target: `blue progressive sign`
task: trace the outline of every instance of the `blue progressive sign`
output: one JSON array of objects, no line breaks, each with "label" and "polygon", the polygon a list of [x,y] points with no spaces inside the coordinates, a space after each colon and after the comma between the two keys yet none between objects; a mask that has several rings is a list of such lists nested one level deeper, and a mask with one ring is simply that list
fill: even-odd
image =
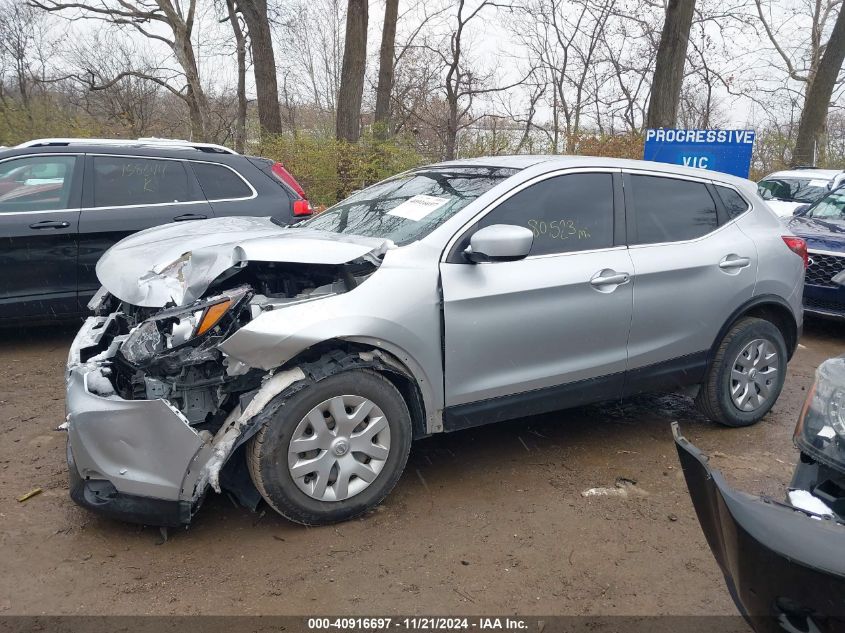
[{"label": "blue progressive sign", "polygon": [[748,178],[755,135],[753,130],[706,130],[664,129],[647,129],[643,159],[723,172],[745,178]]}]

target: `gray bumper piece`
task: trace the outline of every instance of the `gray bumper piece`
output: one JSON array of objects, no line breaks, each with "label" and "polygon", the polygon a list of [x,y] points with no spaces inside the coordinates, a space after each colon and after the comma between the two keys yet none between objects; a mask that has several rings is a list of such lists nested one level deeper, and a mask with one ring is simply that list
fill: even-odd
[{"label": "gray bumper piece", "polygon": [[115,395],[104,397],[91,393],[86,386],[87,367],[78,366],[71,369],[67,378],[67,402],[69,442],[79,474],[83,480],[108,480],[118,493],[174,501],[192,499],[194,491],[182,489],[191,465],[204,443],[201,437],[189,425],[182,414],[163,400],[125,400]]}]

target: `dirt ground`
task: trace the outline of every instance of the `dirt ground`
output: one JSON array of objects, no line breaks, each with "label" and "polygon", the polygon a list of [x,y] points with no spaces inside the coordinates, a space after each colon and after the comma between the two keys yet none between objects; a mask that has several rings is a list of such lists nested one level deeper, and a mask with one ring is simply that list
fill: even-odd
[{"label": "dirt ground", "polygon": [[[404,477],[382,506],[365,518],[336,526],[310,529],[291,524],[271,512],[253,514],[212,493],[189,530],[172,531],[164,543],[158,531],[99,518],[74,505],[67,496],[64,432],[53,431],[64,419],[63,366],[74,328],[0,332],[0,558],[0,614],[514,614],[631,615],[736,613],[693,513],[671,438],[669,421],[679,420],[685,436],[713,456],[712,463],[742,490],[782,497],[797,458],[790,436],[815,367],[827,357],[845,353],[845,328],[840,324],[809,321],[779,402],[763,422],[748,429],[722,429],[698,416],[688,399],[676,396],[647,396],[626,403],[594,406],[426,439],[415,444]],[[587,488],[613,486],[620,476],[635,481],[642,494],[619,498],[581,496]],[[15,498],[38,486],[45,492],[21,504]]]}]

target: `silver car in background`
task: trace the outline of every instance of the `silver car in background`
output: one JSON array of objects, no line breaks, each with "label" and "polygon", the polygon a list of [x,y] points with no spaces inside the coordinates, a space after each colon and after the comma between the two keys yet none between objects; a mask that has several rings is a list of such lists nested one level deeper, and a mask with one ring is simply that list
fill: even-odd
[{"label": "silver car in background", "polygon": [[290,520],[313,525],[349,519],[377,505],[399,480],[414,438],[650,391],[685,391],[709,418],[729,426],[753,425],[769,411],[780,393],[802,326],[801,302],[806,254],[804,241],[788,235],[748,180],[664,164],[583,157],[517,156],[449,162],[408,171],[366,189],[292,229],[262,218],[219,218],[184,226],[166,225],[130,236],[105,253],[96,269],[103,286],[70,351],[67,376],[68,458],[73,500],[103,514],[154,525],[187,525],[209,489],[228,492],[252,509],[262,500]]}]

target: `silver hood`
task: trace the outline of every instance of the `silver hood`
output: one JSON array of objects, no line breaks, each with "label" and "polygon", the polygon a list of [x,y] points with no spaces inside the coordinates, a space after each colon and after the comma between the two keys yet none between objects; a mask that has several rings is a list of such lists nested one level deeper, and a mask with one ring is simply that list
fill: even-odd
[{"label": "silver hood", "polygon": [[199,299],[214,280],[228,269],[255,261],[337,265],[365,258],[376,258],[394,245],[390,240],[338,234],[301,228],[282,228],[267,218],[243,217],[223,217],[198,222],[169,224],[148,229],[127,237],[106,251],[97,264],[96,271],[99,280],[108,291],[122,301],[142,307],[162,307],[171,302],[177,305],[187,305]]}]

